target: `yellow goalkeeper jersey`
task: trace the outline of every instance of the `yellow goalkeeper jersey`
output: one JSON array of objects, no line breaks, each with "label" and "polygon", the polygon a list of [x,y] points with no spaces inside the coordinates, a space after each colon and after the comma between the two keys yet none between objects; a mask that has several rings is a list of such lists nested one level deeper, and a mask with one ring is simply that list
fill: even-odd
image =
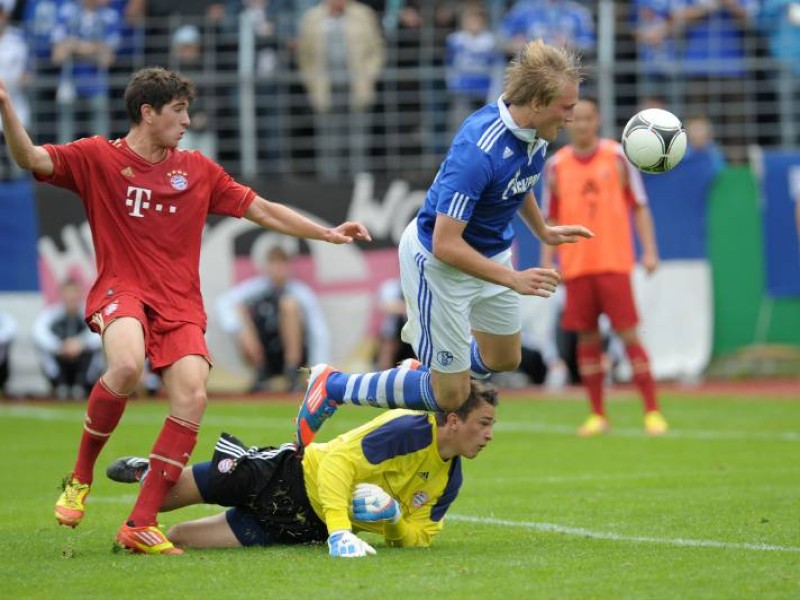
[{"label": "yellow goalkeeper jersey", "polygon": [[[433,414],[406,410],[389,410],[364,425],[341,435],[328,443],[312,443],[306,448],[303,463],[305,485],[308,497],[316,513],[326,524],[329,532],[342,529],[380,533],[391,546],[428,546],[433,538],[443,527],[443,517],[457,495],[462,482],[461,462],[458,456],[445,462],[440,456],[437,447],[437,425]],[[397,524],[352,522],[351,501],[355,486],[360,483],[369,483],[379,486],[397,500],[402,510],[402,517]]]}]

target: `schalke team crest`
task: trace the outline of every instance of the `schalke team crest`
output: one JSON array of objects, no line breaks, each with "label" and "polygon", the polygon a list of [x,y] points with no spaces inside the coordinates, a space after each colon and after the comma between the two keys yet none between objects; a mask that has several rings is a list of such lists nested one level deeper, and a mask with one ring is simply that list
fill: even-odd
[{"label": "schalke team crest", "polygon": [[188,174],[184,172],[180,171],[171,171],[167,174],[169,178],[170,184],[175,190],[182,191],[188,188]]}]

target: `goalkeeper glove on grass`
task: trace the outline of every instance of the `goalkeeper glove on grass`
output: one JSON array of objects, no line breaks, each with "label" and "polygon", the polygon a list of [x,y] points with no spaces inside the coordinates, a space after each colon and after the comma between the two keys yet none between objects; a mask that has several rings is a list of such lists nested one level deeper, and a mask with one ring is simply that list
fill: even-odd
[{"label": "goalkeeper glove on grass", "polygon": [[363,557],[369,555],[375,555],[376,552],[374,548],[349,530],[338,530],[331,533],[328,539],[329,554],[333,557],[342,557],[346,558],[357,557]]},{"label": "goalkeeper glove on grass", "polygon": [[375,485],[363,483],[357,485],[355,491],[352,502],[353,519],[357,521],[368,522],[388,521],[396,524],[402,516],[399,503],[381,488]]}]

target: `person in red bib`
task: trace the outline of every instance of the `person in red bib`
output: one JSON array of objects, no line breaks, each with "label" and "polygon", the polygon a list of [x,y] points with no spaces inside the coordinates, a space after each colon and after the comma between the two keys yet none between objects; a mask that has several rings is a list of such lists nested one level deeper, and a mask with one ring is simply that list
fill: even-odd
[{"label": "person in red bib", "polygon": [[[546,165],[545,212],[550,223],[581,222],[595,232],[595,237],[581,244],[559,246],[557,256],[566,291],[566,304],[562,319],[563,329],[578,332],[578,364],[582,382],[588,392],[592,414],[577,432],[584,437],[605,433],[610,429],[603,398],[604,370],[598,320],[601,314],[606,314],[614,330],[623,342],[633,370],[633,381],[643,397],[645,412],[644,423],[647,434],[660,435],[667,431],[667,423],[660,411],[648,356],[637,333],[638,316],[632,291],[631,275],[635,262],[631,218],[642,246],[641,263],[649,275],[656,270],[659,260],[652,219],[640,173],[626,160],[620,143],[599,137],[600,117],[597,101],[584,97],[575,106],[573,122],[568,126],[571,143],[557,152]],[[541,262],[544,268],[552,268],[555,263],[554,247],[543,245]]]},{"label": "person in red bib", "polygon": [[57,522],[75,528],[82,520],[97,458],[122,416],[128,396],[138,384],[147,356],[153,369],[161,375],[169,400],[169,413],[150,453],[151,476],[141,489],[132,511],[117,533],[117,542],[131,551],[149,554],[181,554],[156,526],[156,513],[190,458],[207,401],[206,383],[212,361],[204,337],[206,319],[200,289],[199,262],[202,231],[209,213],[243,217],[267,229],[307,239],[323,240],[336,244],[371,239],[363,224],[348,221],[331,230],[284,206],[267,200],[232,179],[219,165],[199,153],[176,148],[190,124],[189,107],[196,93],[193,83],[178,73],[161,68],[146,68],[133,74],[123,97],[131,128],[125,137],[111,141],[96,136],[61,145],[34,145],[15,111],[8,91],[0,81],[0,113],[7,145],[15,162],[41,181],[74,191],[82,200],[90,226],[96,258],[97,276],[87,299],[86,320],[102,338],[108,368],[91,391],[78,456],[54,509]]}]

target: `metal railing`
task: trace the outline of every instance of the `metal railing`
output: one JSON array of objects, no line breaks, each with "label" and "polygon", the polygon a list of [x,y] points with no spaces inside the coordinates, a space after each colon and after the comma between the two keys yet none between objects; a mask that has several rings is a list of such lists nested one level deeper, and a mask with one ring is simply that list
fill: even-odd
[{"label": "metal railing", "polygon": [[[242,13],[215,25],[178,19],[159,24],[158,30],[135,29],[129,47],[109,70],[109,136],[122,135],[128,128],[121,97],[131,71],[159,60],[166,66],[186,70],[198,86],[206,126],[192,139],[233,173],[249,176],[318,176],[320,168],[314,116],[296,66],[293,38],[296,26],[281,25],[266,48],[255,33],[250,15]],[[449,29],[435,26],[432,10],[424,12],[420,30],[384,29],[387,62],[378,82],[377,101],[369,112],[366,130],[366,170],[378,174],[432,174],[438,165],[453,133],[448,121],[449,98],[445,82],[444,41]],[[746,54],[743,77],[710,80],[702,91],[700,82],[677,72],[660,87],[663,105],[683,117],[703,112],[715,126],[716,139],[734,161],[742,157],[741,148],[751,144],[788,147],[797,144],[799,131],[797,103],[800,75],[768,54],[765,36],[753,26],[745,28],[744,43]],[[600,100],[604,135],[616,137],[626,121],[651,94],[637,54],[637,45],[625,4],[604,0],[592,4],[598,40],[589,65],[590,79],[584,87]],[[32,116],[31,131],[38,142],[57,140],[63,99],[58,96],[60,74],[47,60],[33,59],[35,75],[29,88]],[[187,69],[170,50],[173,33],[189,23],[200,29],[201,58]],[[77,107],[74,130],[78,135],[91,133],[93,105]],[[498,17],[497,2],[487,2],[491,16]],[[347,119],[347,115],[329,115],[331,121]],[[346,166],[342,176],[351,174]]]}]

